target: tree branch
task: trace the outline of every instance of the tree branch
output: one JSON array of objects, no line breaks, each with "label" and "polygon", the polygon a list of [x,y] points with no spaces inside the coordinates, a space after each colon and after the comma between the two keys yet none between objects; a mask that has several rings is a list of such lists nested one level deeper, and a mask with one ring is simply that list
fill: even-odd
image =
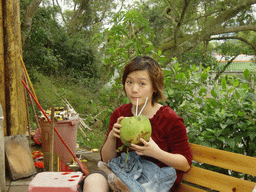
[{"label": "tree branch", "polygon": [[174,18],[171,16],[169,14],[171,10],[169,6],[165,8],[164,12],[164,16],[168,19],[174,24],[176,22]]},{"label": "tree branch", "polygon": [[225,72],[225,71],[229,65],[233,64],[232,63],[238,55],[239,54],[235,55],[236,56],[232,57],[232,59],[228,61],[226,65],[219,71],[217,73],[214,79],[215,80],[217,80],[222,73]]},{"label": "tree branch", "polygon": [[251,43],[245,39],[241,37],[233,36],[229,36],[231,37],[214,37],[209,39],[212,40],[221,40],[236,39],[244,42],[253,48],[256,54],[256,46]]},{"label": "tree branch", "polygon": [[176,27],[174,31],[174,36],[175,46],[177,45],[178,41],[178,32],[184,20],[186,12],[188,8],[189,4],[191,0],[185,0],[185,4],[183,8],[181,16]]},{"label": "tree branch", "polygon": [[31,29],[32,21],[32,19],[39,5],[42,1],[43,0],[32,0],[32,2],[26,7],[26,11],[24,17],[24,21],[21,26],[22,40],[22,44],[24,45],[26,39]]},{"label": "tree branch", "polygon": [[256,31],[256,25],[249,24],[249,25],[238,26],[225,28],[223,27],[216,28],[212,33],[212,35],[214,35],[226,33],[240,32],[243,31]]},{"label": "tree branch", "polygon": [[229,9],[218,16],[215,20],[216,27],[217,26],[218,26],[229,19],[230,19],[235,16],[241,11],[256,3],[256,0],[247,0],[247,1],[237,4],[238,5],[232,8],[229,8]]},{"label": "tree branch", "polygon": [[[62,19],[66,26],[66,23],[67,25],[66,20],[62,12],[62,9],[60,12]],[[56,0],[58,7],[61,8],[61,7],[58,2],[58,0]]]},{"label": "tree branch", "polygon": [[67,32],[68,30],[68,35],[72,34],[73,31],[75,31],[75,26],[76,26],[78,22],[77,22],[80,16],[82,15],[83,11],[87,9],[87,4],[88,4],[90,0],[86,0],[82,2],[77,10],[75,10],[72,17],[70,22],[69,23],[68,29]]},{"label": "tree branch", "polygon": [[[232,29],[233,28],[225,29],[223,28],[222,24],[228,20],[235,16],[241,11],[256,3],[256,0],[246,0],[245,2],[239,3],[236,7],[228,9],[229,10],[225,11],[215,18],[210,18],[205,25],[205,26],[201,31],[195,32],[193,35],[187,34],[188,35],[178,39],[180,43],[176,43],[176,45],[180,44],[179,45],[178,47],[172,45],[175,44],[175,40],[174,41],[172,40],[167,42],[163,41],[159,49],[160,49],[164,52],[168,50],[172,50],[171,52],[171,56],[177,56],[197,46],[197,44],[203,41],[204,40],[209,40],[212,35],[223,34],[223,32],[224,31],[228,31]],[[246,26],[249,27],[253,29],[254,31],[255,27],[255,26],[250,25]],[[246,29],[242,27],[241,26],[240,31],[241,31]],[[224,30],[223,31],[221,31],[222,28]],[[175,37],[178,38],[178,36]]]}]

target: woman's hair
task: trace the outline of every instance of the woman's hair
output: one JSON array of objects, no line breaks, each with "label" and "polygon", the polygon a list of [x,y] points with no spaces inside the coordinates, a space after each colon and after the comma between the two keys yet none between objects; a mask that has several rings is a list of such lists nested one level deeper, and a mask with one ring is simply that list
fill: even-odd
[{"label": "woman's hair", "polygon": [[137,57],[130,61],[125,67],[123,73],[122,82],[124,90],[125,92],[125,83],[128,75],[132,72],[142,70],[147,70],[149,74],[153,87],[153,88],[155,91],[153,94],[152,101],[152,105],[160,100],[164,101],[166,99],[163,92],[164,86],[164,79],[161,67],[159,65],[153,58],[146,56],[137,56]]}]

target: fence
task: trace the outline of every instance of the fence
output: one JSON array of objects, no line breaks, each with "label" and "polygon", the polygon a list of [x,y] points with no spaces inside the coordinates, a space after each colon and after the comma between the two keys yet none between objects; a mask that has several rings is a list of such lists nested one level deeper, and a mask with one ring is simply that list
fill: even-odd
[{"label": "fence", "polygon": [[[251,71],[255,71],[254,70],[256,71],[256,63],[254,62],[232,62],[234,63],[230,64],[226,70],[227,71],[245,71],[243,70],[247,69]],[[227,64],[225,63],[219,63],[219,67],[222,68]]]}]

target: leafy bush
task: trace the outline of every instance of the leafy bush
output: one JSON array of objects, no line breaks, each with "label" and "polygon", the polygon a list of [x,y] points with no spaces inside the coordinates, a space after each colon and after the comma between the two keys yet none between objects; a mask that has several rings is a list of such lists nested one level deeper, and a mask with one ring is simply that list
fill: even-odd
[{"label": "leafy bush", "polygon": [[[167,99],[166,103],[184,118],[188,131],[190,142],[215,148],[251,156],[256,156],[256,102],[255,90],[250,85],[250,81],[253,76],[248,70],[244,70],[244,79],[242,80],[234,76],[229,76],[229,83],[227,83],[226,78],[223,78],[219,84],[215,82],[211,82],[211,76],[208,69],[201,69],[201,73],[199,72],[199,68],[194,66],[190,69],[186,71],[182,71],[178,63],[174,62],[167,66],[170,68],[165,69],[166,91]],[[229,175],[228,171],[218,170]],[[237,172],[233,174],[238,176]]]}]

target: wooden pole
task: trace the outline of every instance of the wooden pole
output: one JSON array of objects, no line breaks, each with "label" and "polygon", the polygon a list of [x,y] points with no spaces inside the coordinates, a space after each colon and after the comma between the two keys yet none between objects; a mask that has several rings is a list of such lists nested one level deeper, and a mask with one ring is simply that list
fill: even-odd
[{"label": "wooden pole", "polygon": [[27,130],[27,119],[26,104],[24,88],[20,82],[23,75],[22,71],[22,67],[19,56],[21,55],[22,51],[20,21],[20,5],[19,0],[2,0],[2,6],[1,8],[3,12],[3,26],[4,42],[1,43],[4,45],[4,65],[5,81],[4,85],[5,89],[5,103],[6,119],[5,117],[7,133],[5,134],[10,135],[25,134]]},{"label": "wooden pole", "polygon": [[[5,67],[4,58],[4,35],[3,28],[4,30],[3,19],[3,9],[2,0],[0,2],[0,105],[2,105],[2,110],[5,111],[5,104],[6,106],[5,97],[5,78],[4,65]],[[3,125],[4,135],[8,134],[7,133],[6,125],[6,121],[3,121]],[[4,119],[6,119],[6,113],[4,113]]]},{"label": "wooden pole", "polygon": [[14,17],[15,21],[14,21],[15,51],[16,71],[17,77],[16,82],[17,80],[17,88],[16,88],[18,93],[17,98],[16,97],[18,106],[15,107],[18,109],[18,118],[19,126],[17,131],[15,132],[18,134],[25,134],[28,130],[29,123],[28,122],[29,117],[25,110],[28,110],[27,105],[26,92],[20,80],[23,76],[24,75],[23,68],[23,67],[20,60],[20,55],[22,55],[22,44],[21,31],[20,10],[20,0],[13,0],[14,8]]},{"label": "wooden pole", "polygon": [[0,0],[0,191],[5,191],[5,181],[6,183],[5,176],[5,161],[4,142],[4,136],[6,133],[6,124],[4,120],[6,113],[3,113],[4,110],[5,112],[5,81],[4,64],[5,66],[4,59],[4,36],[3,27],[4,29],[3,20],[3,9],[2,0]]},{"label": "wooden pole", "polygon": [[49,171],[53,171],[53,167],[54,161],[53,163],[54,159],[53,161],[54,157],[54,118],[55,108],[53,105],[51,108],[51,119],[50,134],[50,152]]},{"label": "wooden pole", "polygon": [[0,191],[4,191],[5,189],[5,162],[4,145],[4,140],[3,123],[3,114],[1,104],[0,105]]},{"label": "wooden pole", "polygon": [[[5,43],[4,41],[5,49],[5,71],[6,79],[5,77],[6,83],[6,107],[7,115],[6,113],[7,119],[6,118],[8,128],[7,133],[9,135],[15,135],[17,134],[18,122],[18,110],[14,107],[18,105],[17,98],[17,80],[16,82],[17,76],[16,69],[15,50],[14,23],[14,12],[13,1],[9,1],[9,2],[6,1],[3,8],[4,14],[4,27]],[[12,128],[16,126],[16,129]]]}]

